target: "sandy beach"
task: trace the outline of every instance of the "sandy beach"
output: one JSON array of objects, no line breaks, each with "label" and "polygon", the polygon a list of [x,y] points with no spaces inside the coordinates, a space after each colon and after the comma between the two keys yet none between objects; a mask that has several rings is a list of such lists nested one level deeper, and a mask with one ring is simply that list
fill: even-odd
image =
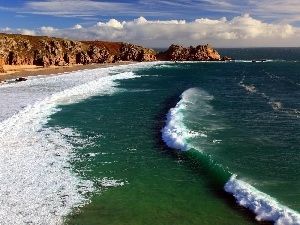
[{"label": "sandy beach", "polygon": [[4,65],[3,67],[6,72],[7,73],[0,73],[0,81],[5,81],[15,79],[22,77],[36,76],[40,75],[44,75],[57,74],[66,72],[70,72],[79,70],[90,69],[108,67],[122,65],[129,64],[133,62],[127,61],[123,61],[121,62],[115,63],[95,64],[91,64],[87,65],[77,64],[69,66],[53,66],[47,67],[32,65]]}]

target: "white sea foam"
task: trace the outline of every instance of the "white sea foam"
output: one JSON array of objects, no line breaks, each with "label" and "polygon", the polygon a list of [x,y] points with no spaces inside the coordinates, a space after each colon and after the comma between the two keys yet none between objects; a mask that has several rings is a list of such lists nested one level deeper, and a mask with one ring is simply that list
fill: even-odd
[{"label": "white sea foam", "polygon": [[139,66],[132,65],[124,68],[108,68],[73,72],[65,75],[40,78],[30,78],[25,82],[1,85],[0,89],[1,97],[0,104],[1,108],[0,113],[0,177],[1,181],[0,188],[0,224],[59,224],[63,222],[63,217],[70,213],[72,208],[86,203],[88,199],[85,193],[93,191],[93,182],[80,178],[70,170],[69,160],[73,157],[74,147],[68,142],[68,137],[80,139],[80,134],[74,135],[74,131],[70,129],[64,129],[57,127],[52,128],[44,126],[47,122],[49,116],[59,110],[57,105],[73,103],[96,94],[111,94],[118,90],[116,80],[121,79],[128,79],[138,77],[131,72],[118,73],[122,70],[127,72]]},{"label": "white sea foam", "polygon": [[[187,129],[184,123],[183,113],[185,113],[192,108],[201,106],[201,111],[205,112],[209,111],[210,107],[205,101],[212,99],[212,97],[202,90],[198,88],[191,88],[183,92],[181,96],[181,100],[177,103],[175,107],[170,109],[167,115],[166,126],[162,130],[162,139],[167,145],[169,147],[180,150],[185,151],[193,147],[188,143],[188,139],[195,137],[208,137],[205,133],[201,131],[196,131]],[[200,113],[198,116],[201,117]]]},{"label": "white sea foam", "polygon": [[126,65],[107,68],[101,68],[90,70],[86,70],[76,71],[62,75],[51,75],[35,77],[29,77],[26,82],[12,83],[1,84],[0,87],[1,98],[0,99],[0,121],[1,121],[10,117],[17,113],[25,107],[33,104],[37,101],[42,100],[52,94],[56,93],[78,86],[92,82],[91,84],[99,79],[99,77],[104,77],[121,73],[126,72],[134,71],[135,69],[146,68],[157,65],[162,64],[159,62],[149,62],[145,63],[139,63]]},{"label": "white sea foam", "polygon": [[103,177],[105,178],[101,178],[103,179],[97,181],[98,184],[103,187],[114,187],[123,186],[127,183],[129,182],[126,181],[118,180],[111,178]]},{"label": "white sea foam", "polygon": [[236,179],[235,176],[232,176],[229,181],[225,184],[224,188],[226,192],[232,193],[237,200],[238,204],[251,210],[256,214],[256,219],[260,221],[273,221],[277,225],[300,225],[300,217],[299,213],[288,208],[278,203],[275,199],[268,195],[257,190],[249,184],[240,180]]},{"label": "white sea foam", "polygon": [[185,140],[186,137],[188,133],[188,131],[185,127],[182,121],[182,115],[180,112],[180,110],[183,106],[180,101],[174,108],[170,109],[167,115],[167,118],[166,125],[162,130],[162,137],[167,146],[172,148],[184,151],[188,150],[188,145]]}]

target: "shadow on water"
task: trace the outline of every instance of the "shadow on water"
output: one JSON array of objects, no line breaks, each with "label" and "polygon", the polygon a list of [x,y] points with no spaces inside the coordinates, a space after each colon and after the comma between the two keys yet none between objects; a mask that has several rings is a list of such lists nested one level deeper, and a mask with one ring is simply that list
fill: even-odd
[{"label": "shadow on water", "polygon": [[[180,101],[179,94],[170,97],[163,102],[163,107],[160,114],[158,114],[155,118],[156,123],[153,128],[155,137],[155,149],[161,152],[168,157],[170,157],[176,160],[183,160],[190,168],[194,172],[202,177],[205,176],[209,182],[207,187],[216,198],[220,199],[226,203],[229,207],[238,213],[241,213],[244,218],[248,221],[254,224],[263,225],[271,225],[275,222],[267,221],[258,221],[255,219],[256,215],[250,210],[237,204],[236,200],[232,194],[228,193],[224,190],[224,186],[228,179],[224,180],[224,175],[222,180],[218,177],[210,177],[216,175],[211,172],[213,170],[208,167],[212,165],[202,165],[202,162],[206,160],[205,158],[210,156],[206,156],[198,157],[194,157],[193,153],[184,152],[168,147],[162,139],[161,129],[165,126],[166,120],[166,116],[169,110],[175,106],[178,101]],[[226,173],[227,171],[223,172]]]}]

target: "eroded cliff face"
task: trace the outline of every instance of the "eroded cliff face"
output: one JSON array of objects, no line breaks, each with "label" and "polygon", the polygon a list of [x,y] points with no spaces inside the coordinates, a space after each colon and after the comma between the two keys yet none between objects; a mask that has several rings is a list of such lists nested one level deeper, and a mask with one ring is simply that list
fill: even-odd
[{"label": "eroded cliff face", "polygon": [[16,34],[0,34],[0,72],[3,72],[3,65],[34,65],[47,67],[50,66],[63,66],[75,64],[109,63],[121,61],[153,61],[157,60],[176,61],[203,61],[220,60],[221,58],[218,52],[209,45],[200,45],[196,47],[192,47],[186,48],[179,45],[171,45],[167,51],[158,53],[152,49],[127,43],[119,42],[93,41],[77,41],[66,39],[41,36],[32,36]]},{"label": "eroded cliff face", "polygon": [[199,45],[196,47],[189,46],[191,47],[187,48],[186,48],[182,46],[172,44],[167,51],[159,53],[156,57],[160,60],[173,61],[219,61],[221,58],[218,52],[209,45]]},{"label": "eroded cliff face", "polygon": [[156,60],[156,53],[154,50],[131,44],[116,42],[92,41],[75,41],[66,39],[36,36],[30,36],[14,34],[15,35],[7,34],[0,34],[0,65],[35,65],[47,67],[53,65],[58,66],[62,66],[76,64],[107,63],[113,63],[121,60],[124,61],[152,61]]}]

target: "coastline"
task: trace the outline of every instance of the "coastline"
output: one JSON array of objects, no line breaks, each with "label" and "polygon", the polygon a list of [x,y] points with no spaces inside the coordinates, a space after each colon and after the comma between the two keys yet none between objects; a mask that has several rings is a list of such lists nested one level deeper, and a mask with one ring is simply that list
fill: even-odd
[{"label": "coastline", "polygon": [[102,68],[131,64],[135,62],[129,61],[122,61],[120,62],[114,63],[92,64],[85,65],[81,64],[76,64],[69,66],[55,66],[45,67],[33,65],[17,65],[19,66],[11,65],[4,65],[3,67],[6,72],[4,73],[0,73],[0,83],[5,81],[12,80],[23,77],[37,76],[42,75],[49,75],[58,74],[62,73],[88,69]]},{"label": "coastline", "polygon": [[[73,208],[82,206],[90,202],[88,194],[94,191],[93,181],[85,178],[75,171],[71,170],[71,161],[77,157],[73,152],[75,148],[72,144],[74,140],[78,143],[82,141],[81,135],[77,135],[76,129],[62,126],[56,127],[43,126],[53,114],[57,112],[58,105],[70,104],[100,93],[113,93],[117,84],[114,80],[136,78],[133,73],[118,73],[111,77],[109,71],[119,67],[125,67],[132,62],[122,62],[120,63],[71,67],[70,70],[80,70],[76,73],[62,74],[51,74],[48,79],[43,79],[40,71],[35,71],[34,75],[38,75],[37,79],[29,79],[25,82],[2,86],[6,90],[0,93],[2,97],[0,103],[1,108],[0,115],[1,125],[0,132],[1,144],[0,153],[3,157],[0,167],[2,177],[1,190],[6,195],[1,195],[0,220],[2,224],[63,224],[64,218],[72,212]],[[92,69],[99,67],[107,67],[107,69]],[[54,69],[55,72],[62,72],[63,70]],[[33,75],[31,70],[27,75]],[[51,69],[44,72],[50,73]]]},{"label": "coastline", "polygon": [[[279,93],[290,93],[281,89],[282,82],[289,84],[287,88],[297,88],[299,82],[295,76],[292,65],[291,70],[286,74],[285,69],[289,67],[290,62],[275,61],[263,65],[254,65],[251,62],[237,61],[236,63],[218,63],[215,65],[204,63],[200,65],[190,64],[192,70],[187,70],[186,64],[174,63],[175,69],[171,71],[168,64],[150,71],[147,69],[147,73],[137,73],[143,77],[132,82],[118,80],[121,94],[115,92],[110,96],[93,97],[85,101],[85,98],[81,99],[80,104],[71,104],[62,108],[45,127],[51,130],[32,132],[38,126],[33,126],[38,121],[37,115],[45,112],[51,104],[40,104],[41,107],[28,108],[28,114],[14,117],[15,120],[8,124],[12,126],[2,126],[3,171],[7,171],[7,179],[2,180],[7,187],[7,192],[22,189],[27,190],[29,187],[37,193],[37,203],[43,202],[38,188],[32,188],[32,183],[22,182],[25,179],[38,176],[32,176],[37,173],[25,173],[35,166],[43,172],[37,181],[53,175],[59,178],[57,184],[66,181],[67,187],[73,185],[68,176],[61,177],[62,171],[70,167],[63,165],[63,169],[49,175],[42,170],[45,166],[57,167],[57,162],[63,161],[64,149],[69,150],[68,140],[75,140],[71,143],[81,143],[88,148],[82,152],[82,156],[78,161],[82,168],[74,171],[89,172],[85,165],[91,165],[91,176],[101,190],[109,190],[70,212],[64,223],[77,224],[79,222],[88,224],[101,219],[105,225],[120,221],[135,223],[136,220],[161,220],[162,223],[176,223],[179,217],[183,223],[198,223],[204,220],[216,225],[221,217],[224,224],[258,224],[271,225],[275,222],[256,221],[259,215],[248,206],[262,206],[248,199],[259,200],[260,192],[249,189],[247,183],[240,186],[240,182],[235,180],[229,183],[232,188],[242,188],[247,197],[242,201],[250,204],[244,207],[240,205],[235,193],[225,192],[222,187],[214,186],[209,172],[208,174],[192,160],[181,161],[181,156],[168,149],[162,139],[160,130],[165,125],[166,113],[179,102],[180,89],[185,89],[192,85],[202,87],[216,98],[206,107],[199,103],[199,110],[195,110],[186,121],[196,115],[192,127],[205,134],[203,130],[204,126],[199,115],[207,115],[207,112],[212,112],[214,121],[207,120],[207,124],[229,125],[227,130],[217,130],[207,138],[201,136],[208,143],[207,147],[200,142],[199,146],[205,146],[204,150],[215,155],[217,162],[231,169],[232,165],[243,168],[243,163],[252,163],[246,159],[263,159],[262,164],[257,160],[254,161],[263,166],[262,171],[265,171],[269,164],[266,163],[273,136],[258,139],[255,132],[248,143],[249,130],[243,128],[248,127],[262,129],[261,126],[252,125],[253,122],[264,125],[265,117],[261,121],[246,120],[237,113],[254,106],[281,119],[277,125],[283,124],[282,128],[288,127],[287,132],[278,127],[281,135],[279,139],[284,141],[285,134],[289,138],[298,132],[292,132],[291,128],[297,130],[297,102],[284,98],[279,100],[284,103],[295,103],[292,107],[275,110],[269,100],[278,101]],[[107,70],[122,71],[117,63],[92,65],[103,69],[84,68],[83,65],[73,65],[78,68],[76,72],[60,72],[72,67],[48,68],[56,72],[49,75],[40,75],[40,71],[35,70],[37,77],[31,76],[27,82],[12,82],[12,85],[2,85],[2,111],[5,113],[19,101],[19,109],[24,111],[26,105],[54,96],[53,100],[62,97],[68,101],[59,101],[59,105],[55,105],[59,110],[62,102],[67,103],[72,96],[84,97],[93,88],[93,82],[102,79],[100,73]],[[9,214],[3,214],[3,223],[9,220],[8,215],[15,218],[20,215],[26,215],[27,210],[36,205],[34,201],[24,201],[16,194],[5,197],[9,205],[2,206]],[[267,198],[272,196],[279,199],[284,207],[287,205],[297,209],[297,193],[290,192],[292,185],[297,185],[289,178],[298,176],[281,176],[289,182],[291,180],[291,186],[278,187],[274,192],[265,192],[269,196],[262,196]],[[60,198],[48,198],[47,204],[37,207],[36,214],[31,214],[39,220],[45,215],[45,223],[50,224],[48,217],[55,213],[41,214],[47,211],[42,206],[51,206],[54,201],[65,204],[66,200],[75,196],[70,194],[69,189],[56,195]],[[286,183],[276,172],[275,161],[272,161],[271,173],[277,174],[275,178],[262,178],[256,183],[256,179],[245,179],[259,190],[265,186],[285,185]],[[280,195],[277,195],[278,188],[284,197],[285,193],[292,195],[292,201],[282,201]],[[55,163],[42,165],[37,159],[40,159],[39,154]],[[257,93],[254,94],[239,86],[252,84]],[[26,168],[15,176],[10,167]],[[129,64],[126,72],[130,72],[131,67],[135,68],[143,64]],[[262,85],[256,77],[270,78]],[[267,208],[267,213],[271,207],[273,213],[277,208],[276,202]],[[10,214],[17,206],[21,212],[18,215]],[[231,118],[240,119],[239,123],[228,123]],[[269,134],[269,130],[276,126],[266,121],[270,127],[264,134]],[[253,143],[258,143],[259,151],[253,151]],[[279,149],[290,145],[274,143]],[[234,149],[224,156],[224,151],[218,149]],[[236,158],[238,163],[230,165],[231,159]],[[242,157],[231,153],[240,150]],[[287,118],[291,121],[290,126],[282,119]],[[268,147],[266,154],[263,154],[264,144]],[[268,93],[271,84],[278,84]],[[266,72],[279,76],[264,76]],[[201,96],[190,96],[194,99],[202,99]],[[293,156],[294,150],[284,157]],[[238,109],[239,102],[246,105]],[[92,90],[102,90],[100,85]],[[52,181],[47,186],[53,190]],[[85,177],[78,177],[80,183]],[[74,87],[73,91],[63,92]],[[102,76],[108,79],[114,76]],[[237,107],[231,107],[232,101]],[[281,166],[285,162],[278,160]],[[244,148],[249,155],[244,155]],[[26,167],[22,162],[29,162]],[[242,124],[242,130],[237,128]],[[248,198],[248,193],[254,194]],[[41,93],[42,98],[36,96]],[[124,159],[131,159],[124,163]],[[73,85],[67,86],[70,81]],[[35,220],[22,220],[35,222]],[[294,138],[292,143],[297,143]],[[289,166],[291,161],[286,161]],[[56,211],[60,206],[55,206]],[[82,79],[76,79],[82,75]],[[249,101],[243,101],[246,97]],[[21,183],[15,188],[15,184]]]}]

